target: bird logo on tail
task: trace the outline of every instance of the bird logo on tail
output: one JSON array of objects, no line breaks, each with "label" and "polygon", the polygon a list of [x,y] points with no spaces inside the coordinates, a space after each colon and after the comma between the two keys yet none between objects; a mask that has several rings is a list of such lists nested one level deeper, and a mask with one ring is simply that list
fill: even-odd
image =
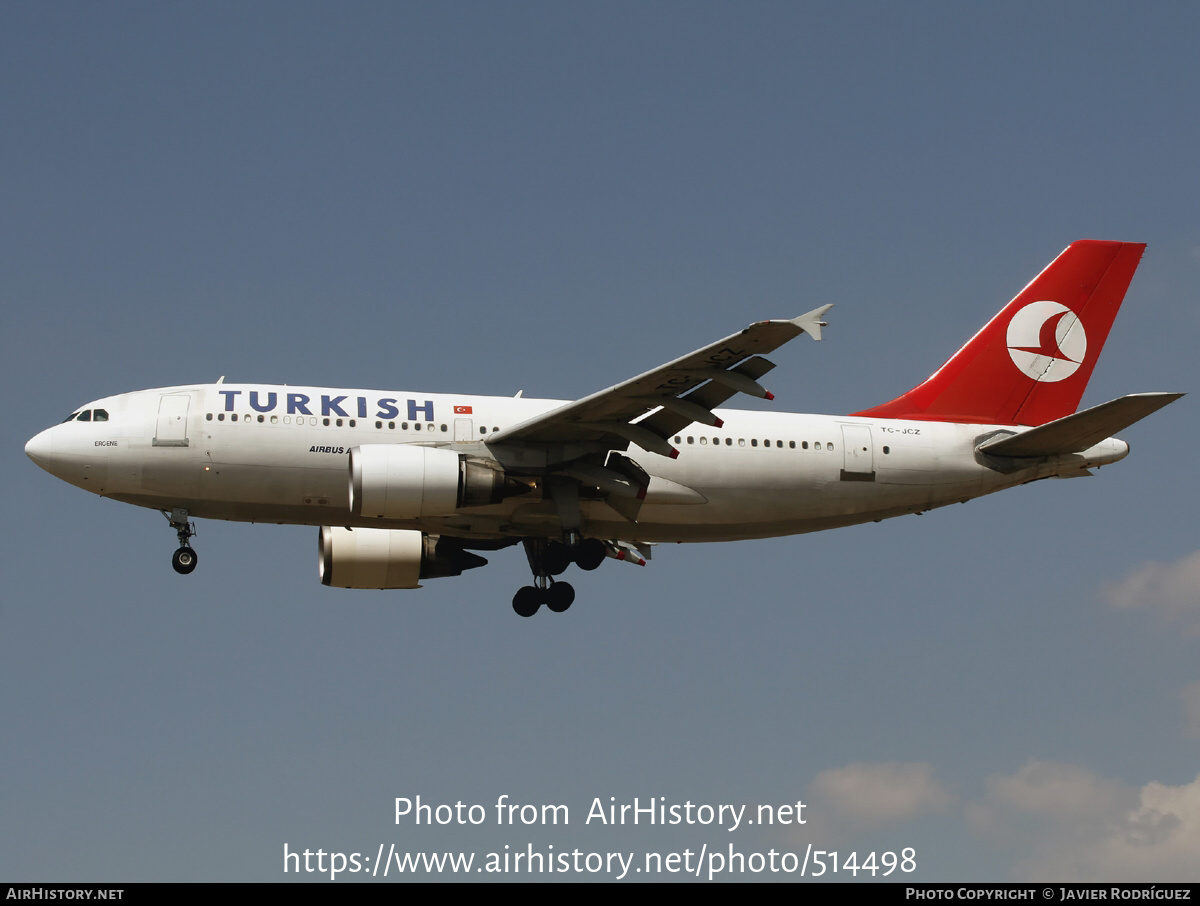
[{"label": "bird logo on tail", "polygon": [[1087,350],[1086,332],[1077,315],[1066,306],[1054,301],[1040,300],[1028,304],[1014,314],[1007,327],[1007,344],[1010,357],[1017,368],[1028,377],[1039,382],[1057,382],[1070,377],[1083,363]]}]

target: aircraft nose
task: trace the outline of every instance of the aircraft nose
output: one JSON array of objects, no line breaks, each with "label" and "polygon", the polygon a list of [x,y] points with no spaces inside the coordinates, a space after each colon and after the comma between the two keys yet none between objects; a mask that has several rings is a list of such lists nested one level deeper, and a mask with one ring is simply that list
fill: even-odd
[{"label": "aircraft nose", "polygon": [[32,461],[41,467],[48,470],[53,453],[53,446],[52,429],[46,429],[39,433],[29,440],[25,446],[25,452]]}]

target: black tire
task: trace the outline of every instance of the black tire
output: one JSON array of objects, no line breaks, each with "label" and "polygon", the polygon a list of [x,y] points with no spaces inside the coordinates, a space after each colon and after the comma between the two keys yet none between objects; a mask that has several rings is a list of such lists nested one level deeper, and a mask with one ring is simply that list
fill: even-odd
[{"label": "black tire", "polygon": [[589,538],[581,541],[575,553],[575,561],[579,568],[589,571],[598,568],[607,556],[605,544],[597,539]]},{"label": "black tire", "polygon": [[196,567],[198,558],[194,549],[187,547],[181,547],[174,552],[172,559],[172,567],[177,573],[185,575],[191,573]]},{"label": "black tire", "polygon": [[547,575],[556,576],[564,572],[572,561],[571,552],[567,546],[559,542],[550,542],[546,546],[541,559],[541,565]]},{"label": "black tire", "polygon": [[518,590],[512,601],[513,610],[521,617],[531,617],[537,612],[543,602],[543,591],[533,586],[524,586]]},{"label": "black tire", "polygon": [[556,582],[545,591],[546,605],[552,612],[561,613],[567,610],[575,600],[575,590],[571,584],[564,582]]}]

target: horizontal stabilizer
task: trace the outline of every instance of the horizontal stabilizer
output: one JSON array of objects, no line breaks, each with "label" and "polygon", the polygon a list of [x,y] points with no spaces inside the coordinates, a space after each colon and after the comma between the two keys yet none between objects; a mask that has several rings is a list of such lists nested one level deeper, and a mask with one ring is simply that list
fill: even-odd
[{"label": "horizontal stabilizer", "polygon": [[1141,393],[1125,396],[1047,423],[1020,434],[1007,436],[986,442],[978,448],[979,452],[991,455],[1011,457],[1032,457],[1076,453],[1084,451],[1181,397],[1183,393]]}]

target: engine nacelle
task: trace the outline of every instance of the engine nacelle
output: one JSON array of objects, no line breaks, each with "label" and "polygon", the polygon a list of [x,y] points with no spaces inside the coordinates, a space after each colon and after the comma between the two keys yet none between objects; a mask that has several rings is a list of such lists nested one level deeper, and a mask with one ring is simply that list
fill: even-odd
[{"label": "engine nacelle", "polygon": [[410,444],[369,444],[350,449],[349,466],[349,492],[351,513],[371,518],[410,519],[451,514],[463,507],[480,506],[497,503],[509,496],[526,493],[531,488],[507,477],[501,469],[481,460],[476,460],[450,450]]},{"label": "engine nacelle", "polygon": [[394,530],[321,526],[319,538],[319,573],[322,584],[335,587],[371,589],[417,588],[420,579],[460,575],[462,571],[487,564],[486,559],[464,550],[455,539],[429,535],[413,530]]}]

